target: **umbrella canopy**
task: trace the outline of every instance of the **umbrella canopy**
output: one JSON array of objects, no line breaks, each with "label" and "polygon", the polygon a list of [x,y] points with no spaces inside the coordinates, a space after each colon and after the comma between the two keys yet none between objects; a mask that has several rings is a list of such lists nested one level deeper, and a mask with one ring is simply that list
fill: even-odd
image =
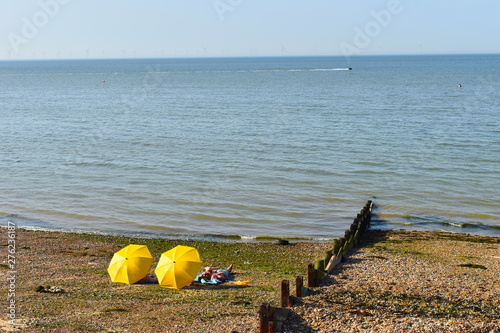
[{"label": "umbrella canopy", "polygon": [[164,287],[176,289],[180,289],[190,284],[197,275],[202,265],[202,263],[198,251],[194,248],[180,245],[162,254],[155,270],[155,273],[158,279],[159,284]]},{"label": "umbrella canopy", "polygon": [[119,282],[129,284],[133,284],[146,276],[153,261],[153,259],[146,245],[139,245],[131,244],[115,253],[108,267],[108,272],[113,282]]}]

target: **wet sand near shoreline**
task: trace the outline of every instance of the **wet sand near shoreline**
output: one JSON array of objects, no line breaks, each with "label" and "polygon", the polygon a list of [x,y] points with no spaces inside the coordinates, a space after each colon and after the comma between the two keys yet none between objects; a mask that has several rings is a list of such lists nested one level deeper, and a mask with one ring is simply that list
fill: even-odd
[{"label": "wet sand near shoreline", "polygon": [[[199,248],[205,264],[220,265],[235,264],[235,280],[251,280],[248,286],[239,286],[229,283],[218,286],[191,285],[181,290],[164,289],[156,285],[128,285],[111,283],[106,270],[113,253],[131,242],[142,242],[148,245],[156,260],[160,253],[178,244],[176,240],[144,240],[119,237],[23,230],[16,229],[15,276],[16,325],[13,330],[4,318],[1,322],[3,330],[26,332],[202,332],[215,329],[220,332],[258,332],[258,307],[264,301],[278,307],[280,292],[279,287],[282,279],[293,281],[297,275],[306,276],[306,265],[323,256],[323,251],[330,247],[331,243],[293,243],[285,246],[272,243],[219,243],[194,241],[181,243]],[[369,231],[366,237],[319,287],[311,288],[311,295],[297,300],[283,332],[500,332],[500,239],[496,238],[432,232]],[[3,227],[2,258],[7,258],[7,230]],[[3,259],[0,273],[5,281],[10,271],[7,261]],[[1,297],[7,299],[7,288],[1,288]]]}]

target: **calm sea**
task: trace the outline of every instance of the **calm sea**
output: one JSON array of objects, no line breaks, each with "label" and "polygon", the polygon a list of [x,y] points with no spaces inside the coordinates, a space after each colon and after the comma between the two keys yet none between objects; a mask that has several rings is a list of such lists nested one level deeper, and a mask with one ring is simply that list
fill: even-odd
[{"label": "calm sea", "polygon": [[305,57],[261,58],[10,61],[0,62],[0,222],[40,228],[93,231],[123,234],[147,234],[160,237],[186,235],[201,237],[226,235],[329,238],[340,237],[367,200],[373,199],[377,207],[374,224],[381,228],[454,231],[500,236],[500,55],[459,55],[449,56]]}]

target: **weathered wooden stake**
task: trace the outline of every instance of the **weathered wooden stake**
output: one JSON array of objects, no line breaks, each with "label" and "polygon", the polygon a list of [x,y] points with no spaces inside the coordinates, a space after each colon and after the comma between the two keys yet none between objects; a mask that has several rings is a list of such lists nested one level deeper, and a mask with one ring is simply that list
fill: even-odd
[{"label": "weathered wooden stake", "polygon": [[329,262],[333,254],[333,250],[332,249],[328,249],[324,251],[324,261],[325,265]]},{"label": "weathered wooden stake", "polygon": [[289,307],[290,297],[289,280],[282,280],[281,287],[281,307]]},{"label": "weathered wooden stake", "polygon": [[270,317],[269,319],[270,311],[270,307],[269,303],[262,303],[259,310],[260,329],[259,333],[268,333],[269,331],[269,325]]},{"label": "weathered wooden stake", "polygon": [[296,297],[302,297],[303,279],[303,277],[301,276],[297,276],[296,279]]},{"label": "weathered wooden stake", "polygon": [[311,263],[309,264],[308,265],[308,287],[311,288],[316,286],[316,271],[314,266],[315,265]]}]

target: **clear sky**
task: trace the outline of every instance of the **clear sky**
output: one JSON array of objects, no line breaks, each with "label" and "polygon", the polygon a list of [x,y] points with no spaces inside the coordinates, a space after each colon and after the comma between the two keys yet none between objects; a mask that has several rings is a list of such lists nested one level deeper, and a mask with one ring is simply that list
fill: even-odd
[{"label": "clear sky", "polygon": [[263,56],[286,55],[404,54],[468,53],[500,53],[500,0],[364,0],[360,1],[330,0],[85,0],[0,0],[0,59],[65,58],[177,57]]}]

